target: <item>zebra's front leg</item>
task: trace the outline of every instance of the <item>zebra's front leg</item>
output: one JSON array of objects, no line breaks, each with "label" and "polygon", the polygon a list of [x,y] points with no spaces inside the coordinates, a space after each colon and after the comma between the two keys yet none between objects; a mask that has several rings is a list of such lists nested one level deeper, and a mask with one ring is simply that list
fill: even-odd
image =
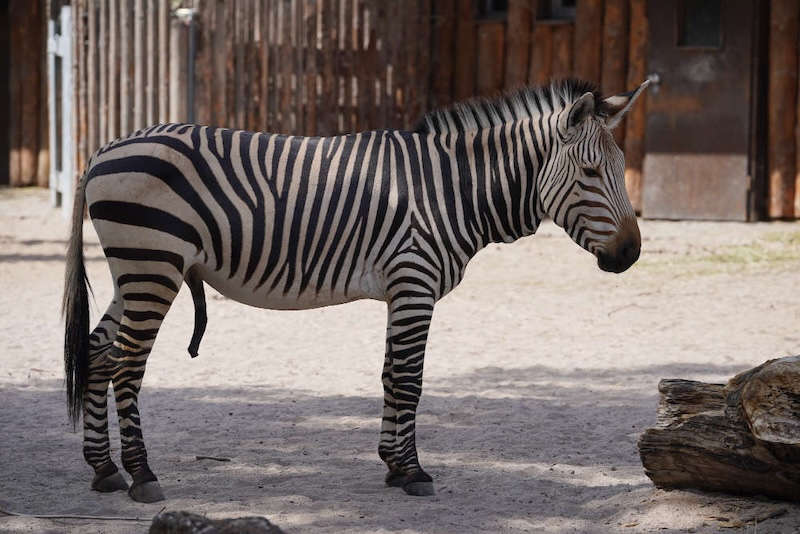
[{"label": "zebra's front leg", "polygon": [[117,331],[122,312],[121,302],[115,299],[109,306],[106,312],[90,336],[89,361],[89,372],[87,390],[84,396],[84,441],[83,452],[85,460],[96,472],[91,484],[91,489],[102,492],[109,492],[128,489],[127,483],[110,456],[110,444],[108,432],[108,407],[107,398],[111,374],[107,357]]},{"label": "zebra's front leg", "polygon": [[432,478],[423,470],[419,462],[415,438],[415,416],[422,389],[422,377],[426,342],[435,300],[416,288],[400,291],[390,300],[385,361],[382,376],[384,395],[384,405],[379,453],[389,469],[386,479],[387,486],[401,487],[410,495],[432,495],[434,491]]}]

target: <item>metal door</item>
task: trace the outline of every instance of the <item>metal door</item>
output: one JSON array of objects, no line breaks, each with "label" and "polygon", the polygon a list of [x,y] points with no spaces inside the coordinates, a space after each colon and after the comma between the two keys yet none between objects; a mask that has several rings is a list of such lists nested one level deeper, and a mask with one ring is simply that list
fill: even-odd
[{"label": "metal door", "polygon": [[74,150],[72,124],[72,35],[70,6],[62,6],[57,19],[48,19],[48,93],[49,113],[50,181],[51,201],[54,206],[61,206],[65,217],[71,213],[73,192],[76,185],[74,163]]},{"label": "metal door", "polygon": [[758,93],[762,91],[758,75],[760,68],[759,21],[762,17],[756,0],[652,0],[647,4],[650,29],[648,61],[652,77],[658,80],[648,97],[643,186],[642,215],[651,218],[735,220],[748,220],[755,215],[751,199],[759,168],[760,148],[753,143],[758,139]]}]

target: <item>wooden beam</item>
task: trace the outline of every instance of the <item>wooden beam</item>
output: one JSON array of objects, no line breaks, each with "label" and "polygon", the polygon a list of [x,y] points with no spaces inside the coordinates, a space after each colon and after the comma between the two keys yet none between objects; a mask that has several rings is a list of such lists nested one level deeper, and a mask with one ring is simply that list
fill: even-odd
[{"label": "wooden beam", "polygon": [[108,55],[109,51],[108,44],[108,2],[101,0],[99,3],[99,24],[98,47],[98,73],[99,79],[98,112],[99,117],[98,126],[98,144],[101,146],[108,142],[108,89],[109,85],[108,74]]},{"label": "wooden beam", "polygon": [[441,107],[450,103],[453,98],[453,89],[456,17],[455,6],[455,0],[438,0],[433,3],[434,12],[432,21],[434,37],[432,58],[434,75],[432,82],[432,107]]},{"label": "wooden beam", "polygon": [[[640,95],[640,101],[628,112],[626,120],[625,147],[626,166],[625,180],[630,200],[637,213],[641,211],[642,201],[642,166],[644,155],[644,142],[646,126],[646,107],[647,93]],[[648,33],[647,0],[630,0],[630,29],[628,53],[628,72],[627,87],[636,87],[644,81],[647,75],[647,39]]]},{"label": "wooden beam", "polygon": [[133,104],[134,104],[132,75],[133,71],[133,47],[134,23],[132,5],[131,0],[121,0],[119,4],[120,46],[120,97],[119,102],[120,124],[120,135],[129,135],[133,130]]},{"label": "wooden beam", "polygon": [[[620,93],[626,91],[628,55],[628,8],[629,0],[605,0],[605,11],[603,19],[603,53],[600,85],[604,94],[609,95]],[[624,146],[624,138],[625,126],[624,121],[614,130],[615,139],[620,146]]]},{"label": "wooden beam", "polygon": [[133,52],[134,61],[133,62],[133,118],[132,127],[136,130],[143,128],[145,123],[145,93],[146,87],[145,52],[144,34],[145,26],[144,0],[135,0],[134,8],[133,41],[134,41]]},{"label": "wooden beam", "polygon": [[579,0],[576,5],[576,13],[574,33],[574,50],[578,52],[574,56],[574,75],[579,78],[596,83],[600,81],[602,48],[603,42],[603,0]]},{"label": "wooden beam", "polygon": [[119,3],[114,1],[108,3],[109,8],[108,35],[108,56],[106,59],[107,63],[108,81],[108,101],[107,140],[115,140],[120,134],[119,94],[120,88],[119,36]]},{"label": "wooden beam", "polygon": [[476,49],[475,5],[473,0],[456,0],[458,16],[456,26],[456,43],[455,85],[454,90],[455,100],[462,100],[475,95],[476,83],[475,71],[476,63]]},{"label": "wooden beam", "polygon": [[797,118],[798,54],[797,46],[798,36],[798,22],[800,18],[800,4],[795,0],[772,0],[770,12],[769,45],[768,141],[768,157],[769,191],[768,214],[769,218],[789,218],[794,216],[796,153],[795,124]]},{"label": "wooden beam", "polygon": [[187,108],[186,90],[187,74],[186,66],[187,46],[187,33],[186,28],[182,22],[176,18],[172,18],[170,32],[170,77],[169,86],[170,92],[169,99],[170,103],[169,122],[186,122]]},{"label": "wooden beam", "polygon": [[165,123],[169,121],[169,76],[170,68],[169,61],[170,55],[168,51],[170,40],[169,29],[170,12],[168,0],[158,0],[158,39],[160,54],[158,68],[158,122]]},{"label": "wooden beam", "polygon": [[157,18],[158,10],[156,0],[146,0],[146,37],[145,39],[147,51],[145,59],[146,66],[145,109],[145,125],[148,126],[156,124],[158,119],[157,98],[157,82],[156,75],[158,67],[159,55],[159,49],[157,25]]},{"label": "wooden beam", "polygon": [[552,31],[552,49],[553,53],[552,66],[552,77],[555,79],[563,79],[573,76],[574,69],[573,68],[573,40],[574,28],[572,24],[560,24],[554,25]]},{"label": "wooden beam", "polygon": [[98,95],[98,44],[97,27],[98,23],[97,16],[98,0],[88,0],[86,5],[87,13],[87,30],[88,38],[86,63],[87,67],[87,96],[89,105],[87,107],[87,156],[99,148],[98,135],[99,116]]},{"label": "wooden beam", "polygon": [[503,59],[505,48],[504,44],[505,34],[505,27],[502,21],[498,20],[482,21],[478,26],[477,89],[477,93],[482,96],[490,96],[500,91],[503,87],[504,75],[503,71],[504,63]]},{"label": "wooden beam", "polygon": [[513,0],[508,4],[507,21],[505,63],[505,76],[504,87],[509,88],[516,88],[527,83],[529,67],[529,61],[531,45],[531,31],[537,5],[537,0]]},{"label": "wooden beam", "polygon": [[542,86],[548,84],[552,76],[553,43],[552,36],[552,25],[548,24],[536,23],[532,32],[530,58],[528,77],[528,84],[535,86]]}]

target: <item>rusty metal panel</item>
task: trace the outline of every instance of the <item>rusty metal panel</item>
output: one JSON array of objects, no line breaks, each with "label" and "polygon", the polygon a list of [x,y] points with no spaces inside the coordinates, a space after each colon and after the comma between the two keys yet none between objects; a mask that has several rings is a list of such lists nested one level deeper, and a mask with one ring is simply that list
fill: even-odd
[{"label": "rusty metal panel", "polygon": [[650,71],[658,75],[659,82],[648,97],[648,114],[645,146],[642,215],[651,218],[748,220],[748,196],[751,185],[750,160],[751,118],[755,4],[753,0],[720,0],[718,34],[713,31],[713,24],[707,24],[698,31],[686,30],[691,21],[687,14],[697,0],[661,0],[648,2],[648,17],[651,22],[648,61]]}]

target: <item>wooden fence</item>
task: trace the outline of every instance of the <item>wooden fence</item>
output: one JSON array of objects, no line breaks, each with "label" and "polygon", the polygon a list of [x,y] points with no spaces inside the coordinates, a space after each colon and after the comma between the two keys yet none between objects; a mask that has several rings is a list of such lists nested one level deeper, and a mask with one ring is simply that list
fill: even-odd
[{"label": "wooden fence", "polygon": [[[537,0],[509,0],[507,16],[482,17],[475,0],[72,0],[75,44],[74,64],[76,171],[83,169],[90,154],[105,142],[156,122],[192,120],[202,124],[306,135],[324,135],[385,127],[410,128],[425,110],[476,95],[489,95],[525,84],[545,84],[552,78],[576,76],[600,82],[605,92],[618,92],[639,84],[644,77],[644,51],[646,35],[645,0],[579,0],[574,20],[537,19]],[[641,104],[628,120],[627,135],[620,129],[617,133],[627,152],[629,180],[634,203],[638,204],[645,108]],[[193,31],[189,31],[187,12],[180,9],[193,9]],[[194,56],[189,59],[193,39]]]}]

